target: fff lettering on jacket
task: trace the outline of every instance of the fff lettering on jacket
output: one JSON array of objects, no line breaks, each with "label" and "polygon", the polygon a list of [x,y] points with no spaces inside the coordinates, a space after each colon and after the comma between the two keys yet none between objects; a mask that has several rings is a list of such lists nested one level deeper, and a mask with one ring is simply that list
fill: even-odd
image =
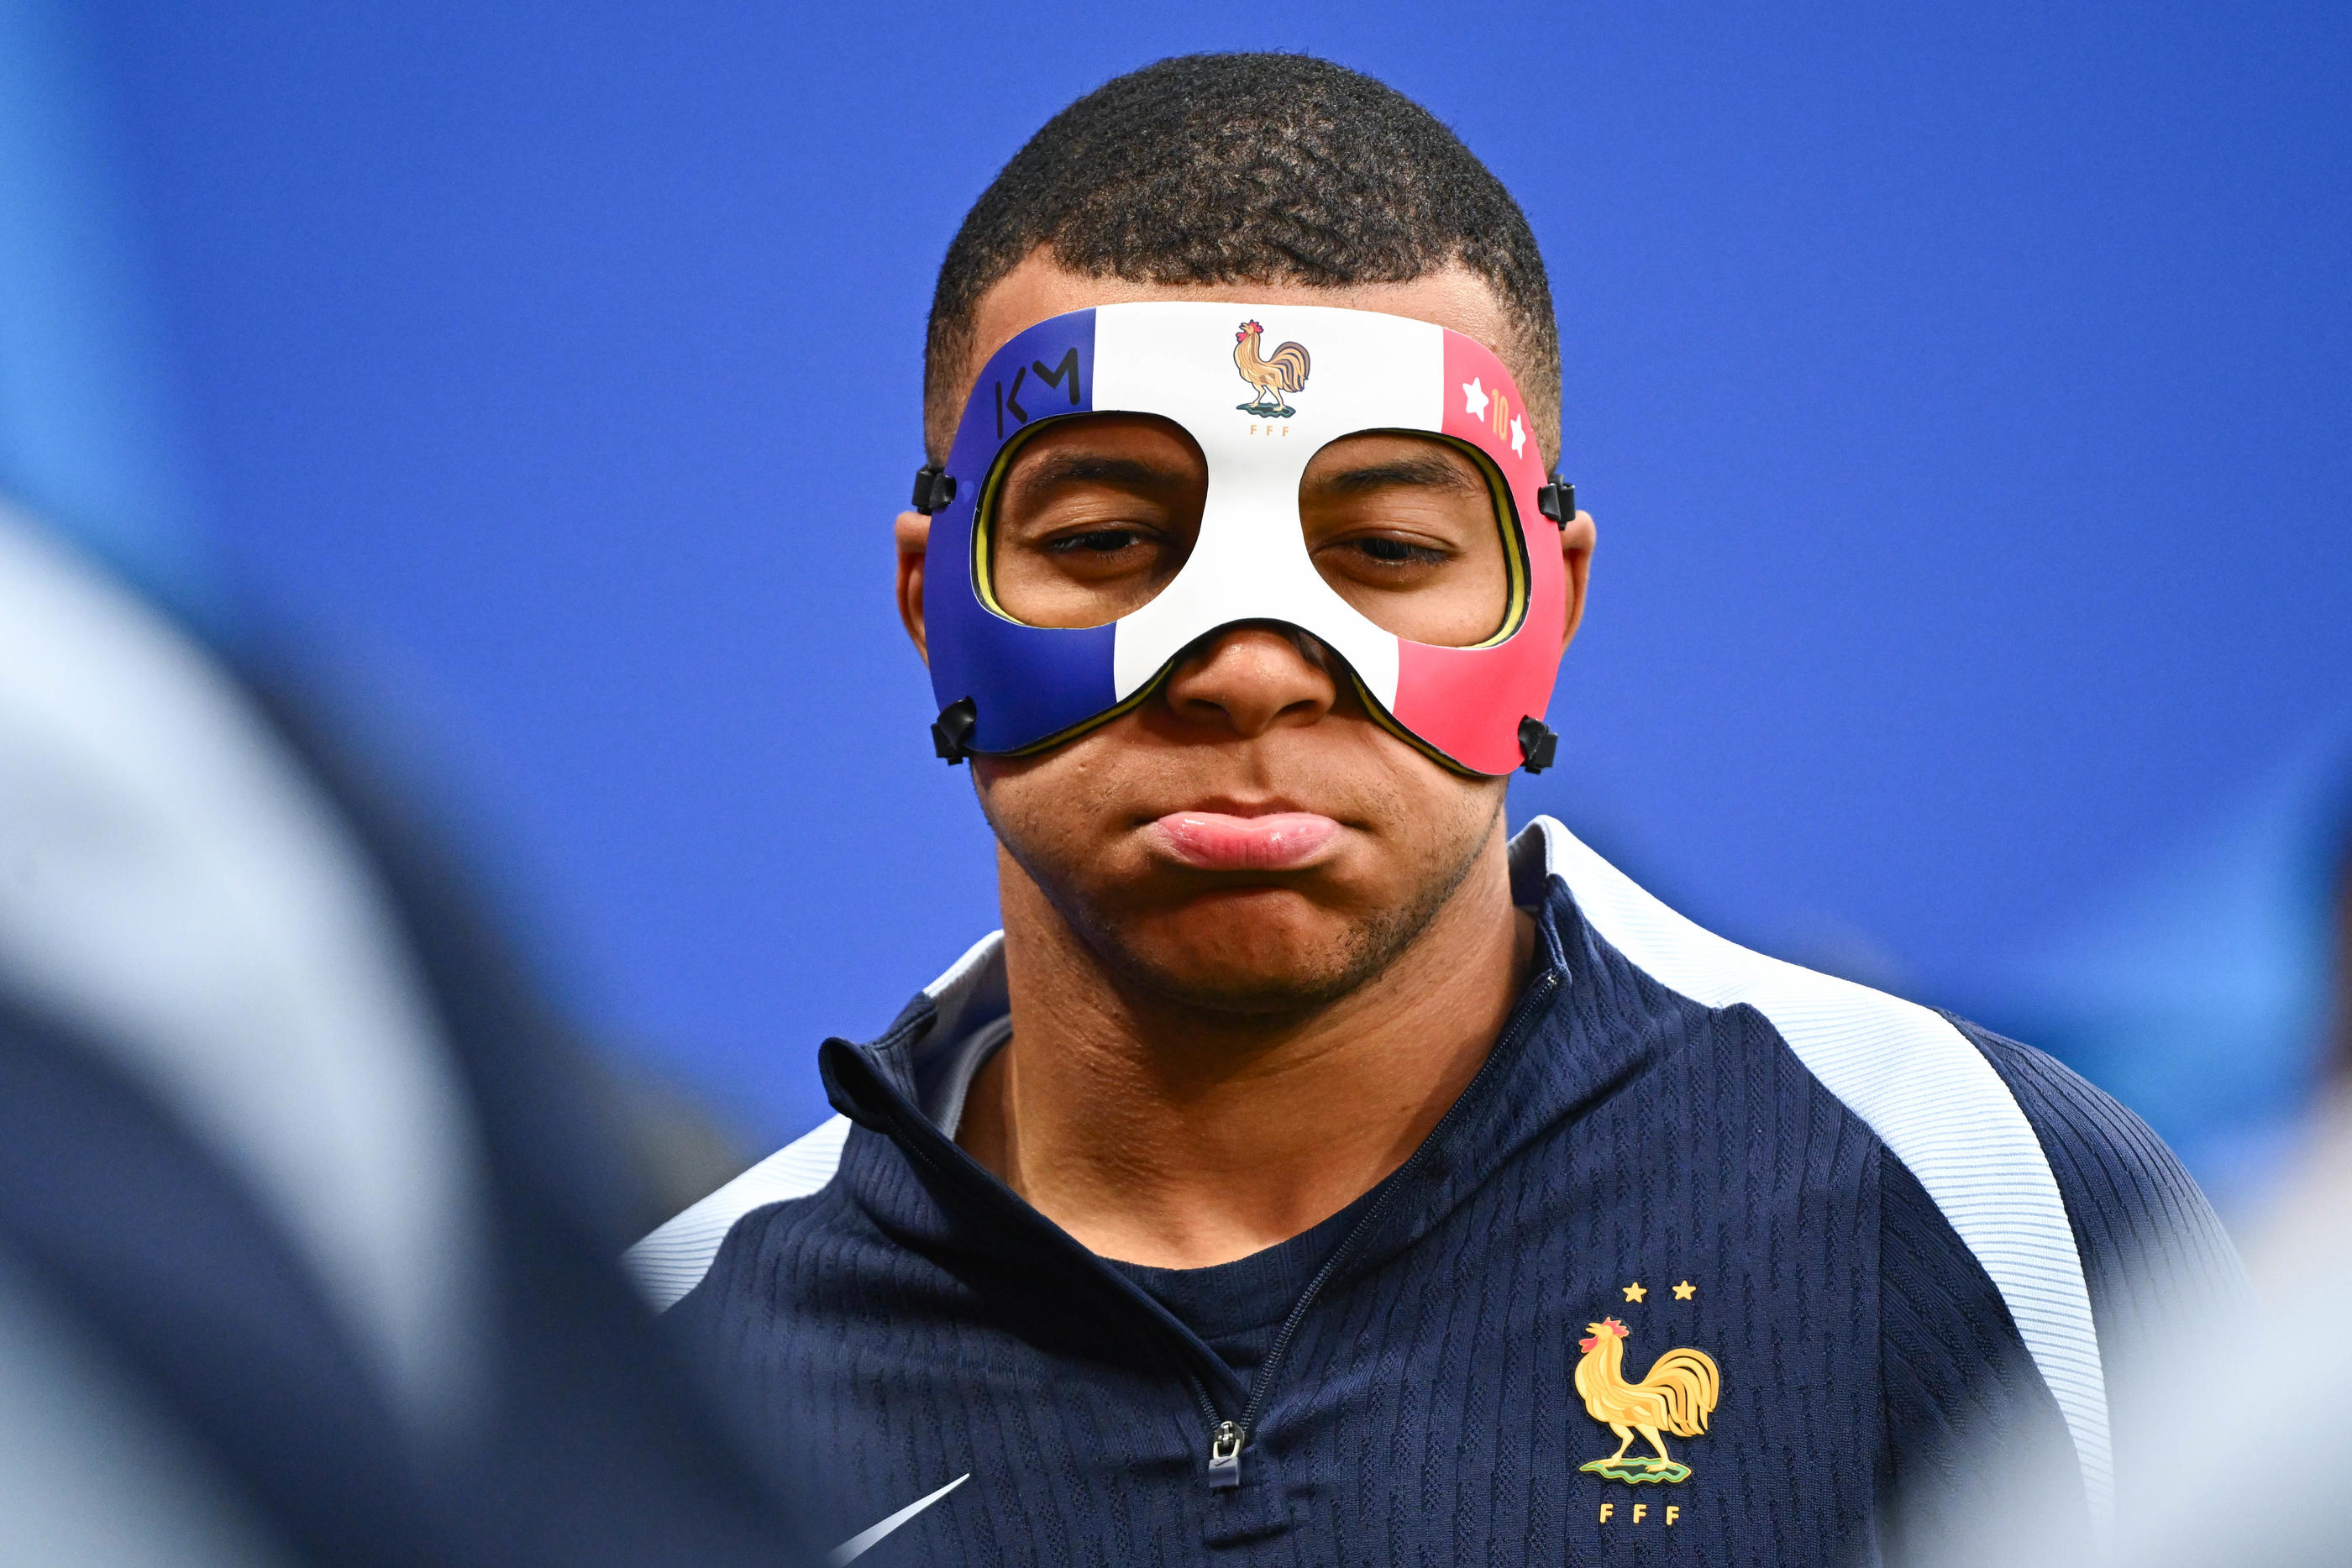
[{"label": "fff lettering on jacket", "polygon": [[1684,1506],[1673,1504],[1660,1506],[1640,1501],[1623,1506],[1611,1500],[1599,1503],[1598,1522],[1607,1524],[1619,1518],[1621,1514],[1629,1511],[1631,1524],[1643,1524],[1654,1514],[1663,1514],[1663,1527],[1671,1527],[1677,1523]]}]

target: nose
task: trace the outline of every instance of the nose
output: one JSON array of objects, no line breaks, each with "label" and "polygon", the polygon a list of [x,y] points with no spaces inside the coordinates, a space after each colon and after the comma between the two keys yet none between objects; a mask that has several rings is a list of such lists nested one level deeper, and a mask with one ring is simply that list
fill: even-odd
[{"label": "nose", "polygon": [[1277,627],[1256,625],[1234,628],[1205,640],[1181,658],[1164,688],[1163,698],[1173,715],[1191,724],[1214,727],[1243,738],[1256,738],[1279,727],[1312,725],[1330,712],[1339,695],[1331,656],[1313,639]]}]

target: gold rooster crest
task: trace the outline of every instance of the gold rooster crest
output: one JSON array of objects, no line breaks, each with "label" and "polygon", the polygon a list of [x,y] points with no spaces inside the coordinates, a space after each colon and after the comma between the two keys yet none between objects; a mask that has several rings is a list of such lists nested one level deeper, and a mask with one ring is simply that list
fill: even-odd
[{"label": "gold rooster crest", "polygon": [[[1574,1385],[1591,1416],[1607,1425],[1622,1439],[1615,1454],[1582,1465],[1580,1470],[1631,1483],[1682,1483],[1693,1472],[1669,1457],[1661,1432],[1685,1437],[1702,1435],[1720,1393],[1720,1374],[1711,1357],[1690,1348],[1671,1348],[1659,1356],[1643,1380],[1630,1384],[1623,1376],[1624,1340],[1630,1330],[1613,1318],[1588,1324],[1592,1335],[1580,1342],[1583,1354],[1574,1373]],[[1637,1431],[1655,1451],[1655,1457],[1626,1457],[1626,1451]]]},{"label": "gold rooster crest", "polygon": [[1262,325],[1255,320],[1243,321],[1237,333],[1234,360],[1242,379],[1255,389],[1251,401],[1235,406],[1241,411],[1267,418],[1288,418],[1297,412],[1286,401],[1286,395],[1301,391],[1309,373],[1310,361],[1307,350],[1297,341],[1285,341],[1269,356],[1261,355]]}]

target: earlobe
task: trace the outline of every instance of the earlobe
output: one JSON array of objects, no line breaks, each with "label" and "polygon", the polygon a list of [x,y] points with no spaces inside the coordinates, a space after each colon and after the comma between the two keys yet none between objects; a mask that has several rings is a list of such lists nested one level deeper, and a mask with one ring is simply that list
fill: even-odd
[{"label": "earlobe", "polygon": [[1563,653],[1580,627],[1586,601],[1590,568],[1598,533],[1591,514],[1579,510],[1559,529],[1564,569],[1564,590],[1567,601],[1563,629],[1562,648]]},{"label": "earlobe", "polygon": [[924,514],[910,510],[897,515],[893,528],[897,557],[897,598],[902,622],[919,655],[929,662],[924,615],[924,585],[930,517]]}]

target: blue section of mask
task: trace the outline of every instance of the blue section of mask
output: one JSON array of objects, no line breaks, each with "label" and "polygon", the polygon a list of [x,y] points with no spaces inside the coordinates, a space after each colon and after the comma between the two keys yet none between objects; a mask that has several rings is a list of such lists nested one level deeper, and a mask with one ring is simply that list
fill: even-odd
[{"label": "blue section of mask", "polygon": [[971,569],[974,520],[989,471],[1004,444],[1041,420],[1093,410],[1095,312],[1084,310],[1049,319],[1018,334],[993,355],[974,384],[947,467],[957,486],[954,502],[932,520],[934,543],[926,584],[926,621],[933,689],[941,708],[969,696],[979,713],[972,742],[982,751],[1003,752],[1027,746],[1100,714],[1117,703],[1113,676],[1115,628],[1049,629],[1020,625],[988,610],[980,601]]}]

